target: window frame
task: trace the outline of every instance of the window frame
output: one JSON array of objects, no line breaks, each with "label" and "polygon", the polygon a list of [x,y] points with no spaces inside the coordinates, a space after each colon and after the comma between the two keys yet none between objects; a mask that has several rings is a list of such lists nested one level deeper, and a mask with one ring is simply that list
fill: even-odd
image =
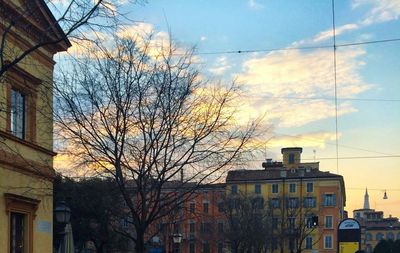
[{"label": "window frame", "polygon": [[208,201],[204,201],[203,204],[203,213],[208,214],[209,212],[210,206]]},{"label": "window frame", "polygon": [[[6,104],[8,109],[7,113],[6,132],[17,140],[27,141],[32,143],[36,143],[36,103],[38,94],[37,88],[42,82],[41,80],[35,77],[21,68],[16,66],[15,66],[8,71],[5,79],[6,93]],[[11,119],[12,115],[11,110],[12,104],[12,92],[13,90],[18,92],[24,96],[24,120],[23,118],[24,125],[24,129],[23,138],[20,137],[12,133]]]},{"label": "window frame", "polygon": [[296,184],[297,183],[290,183],[289,186],[289,192],[292,193],[296,193],[296,187],[297,189]]},{"label": "window frame", "polygon": [[275,183],[274,182],[271,186],[271,193],[276,194],[280,193],[279,192],[279,184]]},{"label": "window frame", "polygon": [[311,236],[307,236],[305,242],[305,249],[309,250],[313,248],[313,237]]},{"label": "window frame", "polygon": [[[331,215],[326,215],[325,217],[324,224],[324,228],[329,229],[333,229],[333,216]],[[328,226],[329,225],[331,226]]]},{"label": "window frame", "polygon": [[12,213],[17,213],[25,215],[25,225],[24,223],[26,233],[25,237],[26,244],[25,253],[33,253],[33,243],[34,227],[33,229],[34,220],[36,217],[36,212],[41,201],[39,200],[26,197],[10,193],[4,193],[4,196],[6,204],[6,211],[8,218],[8,240],[7,245],[9,253],[11,249],[11,240],[10,236],[11,228],[11,217]]},{"label": "window frame", "polygon": [[[313,182],[307,182],[306,187],[306,191],[307,193],[311,193],[314,192],[314,186]],[[310,188],[312,189],[309,189]]]},{"label": "window frame", "polygon": [[[324,238],[324,249],[333,249],[333,235],[325,235]],[[329,242],[330,246],[328,245],[327,244],[328,240],[326,239],[330,238]]]},{"label": "window frame", "polygon": [[238,186],[236,185],[231,185],[231,194],[238,194]]},{"label": "window frame", "polygon": [[254,186],[254,190],[255,194],[261,194],[262,192],[261,188],[261,184],[255,184]]},{"label": "window frame", "polygon": [[27,98],[26,100],[26,95],[18,89],[12,87],[10,93],[11,91],[10,100],[10,133],[14,136],[21,139],[25,139],[26,133],[26,110],[27,112],[26,104]]}]

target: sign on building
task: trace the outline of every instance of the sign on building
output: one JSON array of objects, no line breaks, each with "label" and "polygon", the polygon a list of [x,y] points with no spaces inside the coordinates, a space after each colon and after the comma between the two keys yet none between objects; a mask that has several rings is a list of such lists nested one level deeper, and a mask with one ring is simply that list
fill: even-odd
[{"label": "sign on building", "polygon": [[357,220],[348,218],[343,220],[339,223],[338,232],[338,253],[353,253],[360,249],[361,241],[361,229],[360,225]]}]

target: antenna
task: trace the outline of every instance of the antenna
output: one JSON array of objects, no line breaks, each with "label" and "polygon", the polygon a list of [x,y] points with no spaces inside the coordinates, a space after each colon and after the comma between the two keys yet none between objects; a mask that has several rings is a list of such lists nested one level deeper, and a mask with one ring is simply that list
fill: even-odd
[{"label": "antenna", "polygon": [[316,150],[314,148],[313,152],[314,156],[314,162],[316,162]]}]

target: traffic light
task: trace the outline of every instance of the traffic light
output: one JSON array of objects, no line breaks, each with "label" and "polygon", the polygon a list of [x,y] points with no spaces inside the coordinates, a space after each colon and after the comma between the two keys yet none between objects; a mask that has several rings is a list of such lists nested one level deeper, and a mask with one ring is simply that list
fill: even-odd
[{"label": "traffic light", "polygon": [[318,216],[312,216],[312,226],[314,227],[318,226]]}]

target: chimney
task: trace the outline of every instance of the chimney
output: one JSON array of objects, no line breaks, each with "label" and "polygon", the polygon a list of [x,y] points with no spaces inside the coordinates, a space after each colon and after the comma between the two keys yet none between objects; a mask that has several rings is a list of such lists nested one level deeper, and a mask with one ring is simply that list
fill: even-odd
[{"label": "chimney", "polygon": [[283,156],[283,163],[284,167],[289,168],[296,168],[301,162],[301,158],[302,148],[300,147],[289,147],[287,148],[283,148],[282,147],[281,152]]}]

